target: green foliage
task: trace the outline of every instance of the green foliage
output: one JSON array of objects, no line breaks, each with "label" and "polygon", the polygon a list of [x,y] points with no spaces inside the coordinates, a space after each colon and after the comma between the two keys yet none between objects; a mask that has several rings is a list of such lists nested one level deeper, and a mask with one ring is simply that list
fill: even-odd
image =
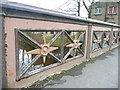
[{"label": "green foliage", "polygon": [[89,62],[92,63],[96,62],[95,61],[95,58],[91,57],[93,58],[90,58]]}]

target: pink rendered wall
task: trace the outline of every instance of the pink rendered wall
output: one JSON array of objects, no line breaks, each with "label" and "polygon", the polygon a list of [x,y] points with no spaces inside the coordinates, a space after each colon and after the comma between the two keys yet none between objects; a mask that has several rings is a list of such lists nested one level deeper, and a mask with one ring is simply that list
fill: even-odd
[{"label": "pink rendered wall", "polygon": [[[67,23],[52,22],[48,21],[33,20],[27,19],[13,18],[5,17],[5,23],[4,21],[5,27],[5,33],[7,33],[6,44],[8,45],[7,50],[6,62],[7,70],[8,88],[9,87],[19,87],[20,85],[20,83],[17,82],[16,82],[15,78],[16,80],[16,58],[15,54],[16,56],[15,49],[15,31],[13,30],[18,29],[31,29],[29,30],[34,29],[47,29],[52,30],[56,29],[55,30],[59,29],[68,30],[88,30],[87,24],[86,26],[84,25],[71,24]],[[23,83],[23,81],[26,81],[24,80],[22,81],[22,80],[18,82],[21,82],[22,85]],[[87,41],[87,38],[86,39]],[[86,48],[85,49],[86,51]]]}]

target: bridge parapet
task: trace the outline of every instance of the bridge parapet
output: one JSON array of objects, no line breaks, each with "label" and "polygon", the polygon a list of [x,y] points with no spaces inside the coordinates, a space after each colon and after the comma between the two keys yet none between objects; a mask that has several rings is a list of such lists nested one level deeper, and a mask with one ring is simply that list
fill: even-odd
[{"label": "bridge parapet", "polygon": [[[88,60],[93,57],[95,57],[104,53],[109,50],[119,46],[120,44],[120,27],[117,25],[109,23],[94,20],[88,19],[84,19],[79,17],[71,16],[65,14],[61,14],[61,16],[52,12],[46,13],[44,9],[39,9],[39,13],[36,12],[35,8],[32,9],[33,11],[26,9],[28,7],[21,8],[19,7],[17,11],[18,13],[13,12],[12,14],[10,11],[16,9],[14,5],[12,7],[10,3],[10,7],[3,7],[6,12],[2,15],[4,20],[3,19],[4,27],[5,36],[6,34],[5,43],[6,47],[4,47],[6,50],[5,57],[6,65],[7,79],[8,87],[14,88],[18,88],[25,87],[29,86],[38,80],[43,80],[44,78],[53,74],[61,72],[62,70],[66,70],[84,61]],[[26,12],[23,11],[25,10]],[[27,15],[29,16],[24,16]]]}]

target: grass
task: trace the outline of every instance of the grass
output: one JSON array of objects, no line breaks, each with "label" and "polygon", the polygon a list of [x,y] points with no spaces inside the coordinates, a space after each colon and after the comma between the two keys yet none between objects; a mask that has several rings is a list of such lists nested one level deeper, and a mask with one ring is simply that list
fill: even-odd
[{"label": "grass", "polygon": [[95,58],[91,57],[89,61],[90,63],[94,63],[95,62]]},{"label": "grass", "polygon": [[[59,47],[61,42],[61,37],[58,37],[56,41],[55,39],[55,41],[52,45],[52,46],[56,46]],[[46,42],[49,43],[49,42],[54,36],[55,35],[51,35],[47,37],[46,38]],[[64,40],[64,45],[70,42],[71,43],[67,37],[65,35]],[[71,38],[74,39],[75,37],[75,35],[72,35]],[[79,34],[78,32],[76,35],[77,39],[79,35]]]}]

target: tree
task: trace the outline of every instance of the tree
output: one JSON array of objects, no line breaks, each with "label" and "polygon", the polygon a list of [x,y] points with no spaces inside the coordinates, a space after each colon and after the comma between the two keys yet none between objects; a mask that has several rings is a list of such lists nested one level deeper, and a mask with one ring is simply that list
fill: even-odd
[{"label": "tree", "polygon": [[77,13],[78,11],[78,16],[80,16],[80,4],[81,0],[79,0],[77,2],[78,6],[78,10]]},{"label": "tree", "polygon": [[57,9],[63,12],[70,13],[70,14],[74,14],[75,15],[78,11],[77,7],[78,7],[77,1],[75,0],[67,0],[67,1],[58,7]]},{"label": "tree", "polygon": [[[91,6],[94,2],[94,0],[67,0],[65,3],[60,6],[59,7],[58,9],[65,12],[70,12],[77,13],[77,16],[81,16],[80,11],[81,11],[81,7],[85,7],[85,8],[88,13],[88,18],[91,18],[91,12],[92,6]],[[69,7],[66,9],[65,6]],[[72,5],[71,6],[71,7],[68,6]]]},{"label": "tree", "polygon": [[95,0],[87,0],[89,1],[91,5],[89,6],[87,6],[86,2],[85,4],[85,0],[82,0],[83,4],[86,9],[88,13],[88,18],[91,18],[91,16],[92,4],[96,3],[93,1]]}]

